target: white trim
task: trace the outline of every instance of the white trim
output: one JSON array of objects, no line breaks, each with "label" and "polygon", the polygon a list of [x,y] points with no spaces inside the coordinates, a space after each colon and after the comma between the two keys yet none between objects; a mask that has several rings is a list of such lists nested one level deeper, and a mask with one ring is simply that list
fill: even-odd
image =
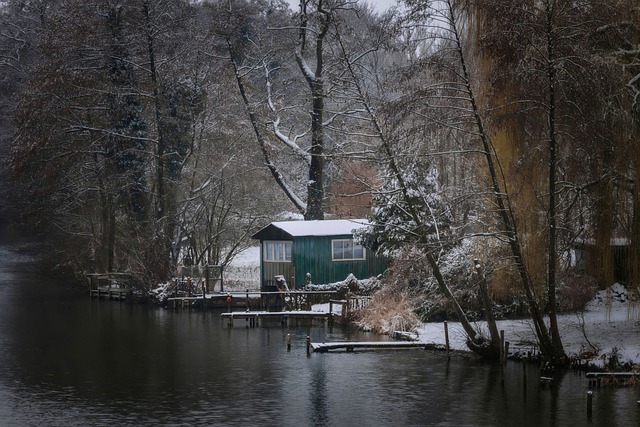
[{"label": "white trim", "polygon": [[[362,245],[355,243],[353,239],[345,239],[331,239],[331,249],[332,261],[336,262],[351,261],[361,261],[366,260],[366,249]],[[351,250],[352,258],[335,258],[336,253],[335,244],[339,242],[343,243],[347,242],[351,244]],[[362,253],[361,257],[355,257],[354,253],[356,250]],[[344,257],[344,247],[340,248],[341,252]]]},{"label": "white trim", "polygon": [[263,261],[266,262],[280,263],[281,262],[291,262],[292,254],[292,246],[293,242],[286,240],[264,240],[263,243]]}]

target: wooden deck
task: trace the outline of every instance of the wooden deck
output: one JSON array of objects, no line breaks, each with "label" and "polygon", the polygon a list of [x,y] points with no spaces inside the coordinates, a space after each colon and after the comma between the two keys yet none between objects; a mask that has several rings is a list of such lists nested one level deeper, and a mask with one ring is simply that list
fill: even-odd
[{"label": "wooden deck", "polygon": [[[337,291],[301,291],[297,290],[272,292],[254,291],[247,290],[243,291],[222,292],[196,293],[181,292],[167,299],[170,307],[177,308],[190,308],[194,306],[212,308],[227,308],[230,313],[235,309],[244,309],[248,311],[264,310],[261,312],[300,312],[309,311],[312,305],[318,301],[325,302]],[[332,301],[331,306],[336,305],[336,301]]]},{"label": "wooden deck", "polygon": [[300,310],[298,311],[281,311],[277,312],[261,311],[242,311],[222,313],[221,316],[229,320],[229,325],[232,326],[235,319],[244,320],[248,322],[248,327],[257,327],[267,319],[276,319],[281,321],[281,323],[289,323],[290,319],[315,320],[327,321],[331,325],[333,322],[333,318],[337,315],[334,313],[329,313],[325,312]]},{"label": "wooden deck", "polygon": [[438,348],[435,344],[431,344],[423,342],[393,341],[374,342],[335,342],[311,343],[311,347],[314,352],[328,352],[332,350],[345,350],[349,352],[358,349],[372,350],[377,349],[405,349],[414,348],[433,349]]}]

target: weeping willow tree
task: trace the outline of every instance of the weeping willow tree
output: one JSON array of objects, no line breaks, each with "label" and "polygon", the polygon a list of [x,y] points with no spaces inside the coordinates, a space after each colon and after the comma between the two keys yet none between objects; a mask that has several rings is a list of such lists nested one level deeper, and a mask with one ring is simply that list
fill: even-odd
[{"label": "weeping willow tree", "polygon": [[635,0],[624,0],[615,2],[616,6],[611,19],[611,24],[598,29],[598,34],[607,42],[606,46],[612,54],[614,62],[622,72],[621,80],[627,92],[627,97],[620,96],[623,114],[616,116],[616,133],[628,161],[622,164],[628,166],[624,173],[628,179],[624,180],[626,191],[631,194],[627,229],[630,234],[630,248],[627,260],[628,285],[640,295],[640,177],[638,173],[640,169],[640,17],[640,9]]},{"label": "weeping willow tree", "polygon": [[491,138],[497,159],[501,159],[502,171],[520,233],[524,257],[540,305],[546,307],[550,321],[550,332],[555,358],[563,355],[556,317],[556,297],[562,257],[576,240],[593,243],[595,257],[591,260],[592,270],[602,285],[613,284],[615,264],[612,239],[625,236],[629,231],[625,224],[632,192],[625,190],[633,172],[625,168],[625,159],[619,155],[629,137],[630,124],[620,100],[624,98],[619,69],[607,56],[611,39],[620,36],[612,29],[619,26],[615,19],[618,4],[598,1],[530,0],[512,1],[493,0],[470,3],[460,2],[469,17],[469,32],[475,41],[479,74],[479,99],[491,112],[487,121],[491,126]]},{"label": "weeping willow tree", "polygon": [[[614,263],[610,240],[624,232],[621,212],[625,212],[630,194],[622,194],[620,185],[625,182],[620,153],[620,143],[627,135],[617,123],[622,115],[619,100],[622,94],[619,72],[610,59],[606,42],[598,33],[611,23],[611,12],[617,5],[602,1],[530,0],[487,0],[477,1],[453,0],[442,2],[407,0],[409,21],[422,23],[414,28],[432,27],[431,38],[444,40],[431,46],[430,54],[439,58],[438,65],[454,70],[457,77],[439,85],[458,95],[447,97],[448,108],[459,112],[458,128],[467,130],[481,148],[478,162],[485,165],[479,176],[488,182],[487,212],[496,219],[497,237],[509,248],[536,332],[543,356],[562,364],[566,359],[557,323],[557,296],[560,273],[572,245],[578,239],[595,243],[599,256],[596,260],[601,280],[611,283]],[[549,314],[549,326],[545,322],[543,314]]]}]

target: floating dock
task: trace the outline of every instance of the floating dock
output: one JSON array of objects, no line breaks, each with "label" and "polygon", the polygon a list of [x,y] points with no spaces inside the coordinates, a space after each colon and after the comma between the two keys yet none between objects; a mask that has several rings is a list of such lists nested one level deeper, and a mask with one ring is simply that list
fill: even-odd
[{"label": "floating dock", "polygon": [[353,351],[356,349],[406,349],[411,348],[434,349],[440,348],[437,345],[423,342],[393,341],[380,341],[378,342],[349,342],[311,343],[311,347],[314,352],[328,352],[332,350],[339,350],[343,349],[348,352]]}]

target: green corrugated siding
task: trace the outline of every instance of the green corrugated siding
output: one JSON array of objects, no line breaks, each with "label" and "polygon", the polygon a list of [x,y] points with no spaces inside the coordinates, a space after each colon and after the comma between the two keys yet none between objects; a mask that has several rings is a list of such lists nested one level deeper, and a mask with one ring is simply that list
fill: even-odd
[{"label": "green corrugated siding", "polygon": [[359,279],[365,279],[381,274],[385,270],[387,265],[385,261],[379,258],[371,251],[366,250],[366,259],[361,261],[332,261],[332,253],[331,240],[336,239],[349,239],[353,236],[347,235],[343,236],[317,237],[302,237],[294,239],[292,251],[292,263],[295,268],[296,284],[299,287],[305,284],[305,276],[307,272],[311,273],[313,284],[327,284],[342,281],[351,273]]},{"label": "green corrugated siding", "polygon": [[[295,268],[295,284],[298,288],[304,286],[306,272],[311,273],[313,284],[325,284],[338,282],[346,279],[349,274],[353,274],[359,279],[365,279],[382,274],[387,267],[387,261],[378,257],[371,251],[366,250],[366,259],[361,261],[333,261],[331,243],[332,239],[351,239],[350,235],[343,236],[315,237],[298,237],[293,240],[292,253],[292,262],[267,262],[261,261],[261,270],[263,289],[270,285],[275,285],[274,276],[279,275],[284,275],[289,286],[293,287],[292,278]],[[261,241],[261,260],[263,260],[262,247]]]}]

